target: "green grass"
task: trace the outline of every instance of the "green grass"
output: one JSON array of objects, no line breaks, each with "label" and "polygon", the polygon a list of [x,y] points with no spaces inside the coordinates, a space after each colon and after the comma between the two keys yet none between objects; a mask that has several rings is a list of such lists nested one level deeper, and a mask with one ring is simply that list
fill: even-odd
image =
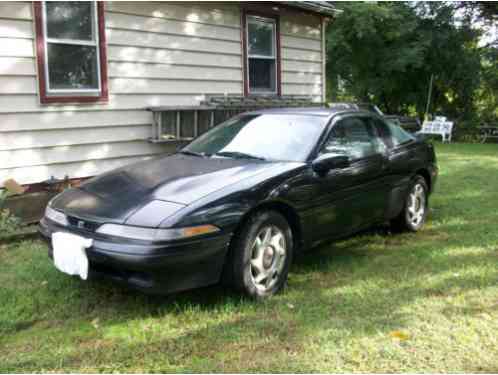
[{"label": "green grass", "polygon": [[287,290],[266,303],[255,303],[225,291],[219,287],[207,288],[166,297],[151,297],[128,291],[108,283],[86,283],[57,272],[47,258],[45,245],[39,240],[0,246],[0,372],[298,372],[498,372],[498,149],[496,145],[436,144],[441,171],[437,190],[431,201],[433,210],[427,226],[417,234],[390,235],[375,231],[322,247],[294,263]]}]

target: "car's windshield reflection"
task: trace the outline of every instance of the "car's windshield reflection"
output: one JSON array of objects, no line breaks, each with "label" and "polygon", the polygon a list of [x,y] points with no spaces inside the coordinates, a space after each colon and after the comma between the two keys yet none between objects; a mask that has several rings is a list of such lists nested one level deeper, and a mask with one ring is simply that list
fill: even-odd
[{"label": "car's windshield reflection", "polygon": [[250,114],[237,117],[219,125],[194,141],[181,151],[199,156],[228,157],[267,160],[290,161],[300,162],[304,161],[310,152],[326,125],[327,117],[289,114]]}]

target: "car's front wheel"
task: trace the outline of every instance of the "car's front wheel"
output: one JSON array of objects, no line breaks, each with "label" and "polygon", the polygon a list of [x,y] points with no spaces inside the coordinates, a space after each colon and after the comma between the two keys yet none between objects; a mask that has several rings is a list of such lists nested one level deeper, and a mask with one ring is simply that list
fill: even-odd
[{"label": "car's front wheel", "polygon": [[397,218],[392,222],[395,229],[415,232],[421,229],[426,220],[428,211],[428,188],[425,179],[421,176],[417,176],[412,183],[408,194],[405,200],[403,210]]},{"label": "car's front wheel", "polygon": [[260,211],[250,217],[236,236],[232,245],[228,267],[230,267],[232,285],[238,290],[253,298],[264,299],[277,293],[284,285],[287,279],[293,253],[293,238],[291,229],[286,219],[276,211]]}]

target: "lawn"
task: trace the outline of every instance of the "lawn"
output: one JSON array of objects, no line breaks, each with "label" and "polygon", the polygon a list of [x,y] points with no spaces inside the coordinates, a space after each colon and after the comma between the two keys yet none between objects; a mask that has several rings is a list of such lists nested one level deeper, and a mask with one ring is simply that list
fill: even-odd
[{"label": "lawn", "polygon": [[436,144],[440,167],[440,180],[431,201],[432,210],[429,222],[421,233],[393,235],[377,230],[319,248],[295,262],[290,276],[288,288],[281,294],[265,303],[255,303],[217,287],[207,288],[166,297],[151,297],[128,291],[108,283],[88,283],[63,275],[55,270],[46,256],[46,246],[38,240],[0,246],[0,372],[290,372],[498,372],[498,145]]}]

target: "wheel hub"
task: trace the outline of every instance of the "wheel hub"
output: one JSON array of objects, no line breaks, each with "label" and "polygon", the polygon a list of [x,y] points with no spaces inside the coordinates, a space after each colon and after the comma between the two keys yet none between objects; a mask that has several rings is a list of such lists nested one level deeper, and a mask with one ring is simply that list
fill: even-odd
[{"label": "wheel hub", "polygon": [[265,248],[263,255],[263,267],[266,269],[270,268],[273,263],[275,252],[274,248],[271,246],[269,246]]},{"label": "wheel hub", "polygon": [[416,198],[415,206],[415,210],[418,211],[420,210],[421,205],[421,201],[419,197]]}]

